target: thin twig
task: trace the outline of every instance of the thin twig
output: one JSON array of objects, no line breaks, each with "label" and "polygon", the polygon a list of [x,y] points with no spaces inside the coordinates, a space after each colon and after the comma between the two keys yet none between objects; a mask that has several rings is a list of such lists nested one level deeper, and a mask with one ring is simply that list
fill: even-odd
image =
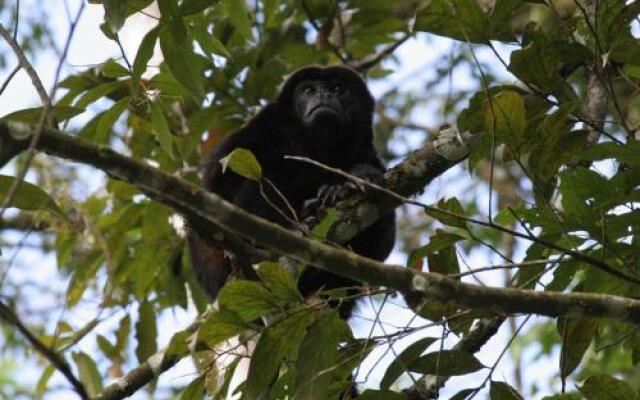
[{"label": "thin twig", "polygon": [[14,14],[15,21],[13,33],[13,40],[17,40],[18,31],[19,27],[20,5],[20,0],[16,0],[16,4],[15,15]]},{"label": "thin twig", "polygon": [[490,368],[490,372],[487,375],[482,384],[478,386],[470,397],[464,399],[469,400],[474,398],[479,392],[489,381],[502,358],[506,353],[513,343],[525,325],[531,317],[529,314],[522,323],[521,323],[513,334],[508,342],[501,352],[496,360]]},{"label": "thin twig", "polygon": [[[318,25],[307,4],[305,0],[300,0],[301,5],[304,12],[309,22],[315,30],[317,34],[322,34],[322,28]],[[332,43],[327,38],[326,43],[331,50],[340,60],[344,65],[348,62],[347,58],[342,54],[339,48]]]},{"label": "thin twig", "polygon": [[115,37],[115,41],[117,44],[120,50],[122,56],[125,62],[130,73],[132,73],[132,66],[128,59],[125,51],[122,45],[118,34],[116,34]]},{"label": "thin twig", "polygon": [[[525,261],[518,263],[508,263],[493,265],[485,267],[477,268],[469,271],[456,274],[446,275],[453,278],[459,278],[470,275],[473,275],[480,272],[492,271],[501,269],[506,270],[526,267],[533,266],[543,265],[556,262],[548,259],[540,259],[536,260]],[[568,260],[563,260],[564,263],[572,260],[570,259],[566,259]]]},{"label": "thin twig", "polygon": [[37,73],[27,58],[21,47],[13,37],[11,33],[6,29],[2,23],[0,23],[0,34],[13,50],[21,67],[25,70],[38,94],[42,103],[45,104],[49,102],[49,97]]},{"label": "thin twig", "polygon": [[11,81],[22,67],[18,64],[12,71],[5,80],[1,87],[0,88],[0,96],[5,91]]},{"label": "thin twig", "polygon": [[61,356],[51,349],[50,349],[31,333],[29,329],[23,324],[19,318],[7,305],[0,301],[0,318],[8,324],[15,327],[21,333],[34,349],[50,362],[58,371],[62,373],[82,399],[90,399],[84,386],[73,374],[67,362]]},{"label": "thin twig", "polygon": [[557,244],[544,239],[510,229],[496,224],[492,221],[486,221],[473,218],[460,214],[428,205],[408,198],[383,187],[347,173],[339,169],[330,167],[309,158],[296,156],[285,156],[286,159],[290,159],[308,163],[344,177],[357,183],[374,189],[391,197],[399,202],[417,206],[422,208],[426,211],[430,211],[459,219],[466,222],[496,230],[520,238],[530,241],[567,254],[578,260],[583,261],[601,270],[624,280],[638,284],[640,284],[640,277],[636,276],[615,268],[601,259],[595,258],[576,250],[565,248]]},{"label": "thin twig", "polygon": [[390,55],[399,47],[403,44],[409,39],[413,36],[413,32],[407,32],[399,39],[393,43],[382,49],[379,53],[375,54],[371,57],[358,62],[351,65],[352,68],[360,72],[365,72],[380,63],[384,59]]},{"label": "thin twig", "polygon": [[20,185],[24,179],[36,154],[36,147],[42,133],[46,125],[51,125],[50,114],[52,104],[52,100],[55,96],[62,67],[66,58],[75,29],[86,4],[82,2],[77,12],[75,20],[71,24],[65,45],[56,70],[50,96],[45,92],[41,81],[16,41],[8,35],[8,31],[0,23],[0,33],[14,50],[21,66],[27,73],[30,77],[43,103],[43,108],[40,119],[31,138],[27,151],[27,155],[22,168],[13,181],[5,196],[0,206],[0,221],[4,212],[15,196]]}]

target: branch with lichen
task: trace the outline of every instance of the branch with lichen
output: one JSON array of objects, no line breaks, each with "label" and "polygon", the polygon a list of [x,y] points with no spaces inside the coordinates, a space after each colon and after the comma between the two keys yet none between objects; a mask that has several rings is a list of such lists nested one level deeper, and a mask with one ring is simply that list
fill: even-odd
[{"label": "branch with lichen", "polygon": [[[361,256],[342,248],[335,247],[300,235],[276,224],[246,212],[216,195],[175,176],[170,175],[143,163],[124,156],[105,146],[97,145],[48,128],[44,133],[38,146],[39,150],[64,158],[96,167],[116,179],[125,181],[136,186],[151,198],[173,208],[188,217],[201,218],[217,227],[222,227],[231,234],[251,240],[259,245],[277,253],[335,274],[371,284],[384,286],[395,289],[416,302],[433,300],[443,302],[450,302],[464,308],[490,310],[494,312],[536,314],[550,316],[586,316],[608,318],[634,323],[640,323],[640,301],[619,296],[577,293],[567,294],[508,288],[481,287],[465,283],[439,274],[427,273],[394,265],[387,265]],[[452,150],[449,142],[444,146],[432,146],[433,150],[450,156],[463,154]]]},{"label": "branch with lichen", "polygon": [[[329,245],[310,239],[246,212],[215,195],[180,178],[170,175],[143,163],[121,155],[108,147],[94,144],[51,129],[46,129],[38,143],[38,150],[60,157],[96,167],[114,178],[133,184],[153,199],[170,207],[190,218],[199,218],[217,229],[223,227],[225,234],[248,239],[273,252],[336,274],[371,284],[389,287],[405,295],[413,305],[428,301],[451,303],[463,308],[488,310],[506,314],[519,313],[551,316],[587,316],[613,319],[640,324],[640,301],[619,296],[576,293],[567,294],[507,288],[482,287],[465,283],[442,275],[422,272],[395,265],[387,265],[358,255],[345,249]],[[401,193],[421,190],[423,184],[466,157],[473,144],[456,134],[438,143],[430,143],[387,174],[384,185]],[[14,126],[10,131],[0,129],[0,145],[13,143],[12,149],[21,148],[15,137],[27,138],[29,130]],[[163,370],[178,360],[162,362]],[[375,222],[376,215],[370,215],[367,220]],[[349,229],[345,237],[351,235],[355,229]]]}]

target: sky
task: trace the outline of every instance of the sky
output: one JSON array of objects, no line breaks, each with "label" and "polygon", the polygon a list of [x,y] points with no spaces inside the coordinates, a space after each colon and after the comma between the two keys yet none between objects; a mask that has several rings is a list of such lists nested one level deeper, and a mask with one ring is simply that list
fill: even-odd
[{"label": "sky", "polygon": [[[390,87],[397,86],[401,89],[414,89],[433,72],[423,69],[447,55],[452,42],[444,39],[426,41],[418,35],[418,40],[410,40],[398,49],[396,53],[400,61],[399,65],[390,65],[395,71],[386,80],[370,85],[374,96],[378,96]],[[85,8],[73,40],[67,60],[62,69],[62,77],[112,57],[118,58],[121,53],[114,42],[107,39],[97,28],[103,17],[103,6],[88,4]],[[11,271],[17,279],[38,276],[45,282],[58,282],[63,288],[67,283],[55,278],[58,276],[54,257],[23,249],[17,256],[19,267]],[[23,108],[37,106],[39,100],[26,74],[20,71],[0,98],[0,115]],[[127,21],[120,35],[126,54],[132,60],[144,34],[155,23],[153,19],[142,15],[137,15]],[[544,388],[548,379],[556,373],[557,363],[556,359],[533,362],[529,359],[533,353],[531,348],[524,356],[524,382],[538,381]],[[174,331],[186,327],[195,315],[195,310],[191,309],[185,312],[180,310],[164,315],[161,322],[159,345],[166,344]],[[49,0],[45,6],[50,14],[50,21],[59,35],[59,43],[63,43],[69,29],[69,19],[64,0]],[[34,63],[47,89],[52,88],[58,57],[49,51]],[[393,304],[402,302],[396,297],[382,311],[380,319],[392,325],[402,326],[411,320],[413,314]],[[373,382],[378,382],[392,357],[384,357],[379,366],[375,361],[387,350],[382,347],[373,352],[361,370],[359,377],[363,379],[368,375],[371,365],[377,365],[368,378]],[[485,365],[491,365],[509,338],[503,328],[500,333],[487,344],[478,356]],[[195,376],[189,360],[185,360],[162,377],[162,381],[168,383],[186,383]],[[430,185],[422,200],[432,202],[445,195],[455,195],[456,188],[443,185],[446,179],[440,178]],[[443,399],[457,392],[457,388],[470,387],[473,382],[480,382],[486,372],[482,372],[462,378],[452,379],[443,393]],[[101,175],[87,168],[82,168],[81,173],[87,185],[81,189],[87,195],[99,190],[104,181]],[[427,107],[413,117],[419,122],[428,126],[434,126],[437,109]],[[475,87],[467,71],[456,69],[452,81],[456,87]],[[512,364],[505,358],[494,373],[494,379],[511,381]],[[352,323],[357,336],[367,336],[371,333],[370,324],[364,319],[353,318]],[[359,313],[364,317],[373,318],[379,306],[377,302],[366,301],[361,303]],[[22,369],[20,381],[33,382],[38,379],[41,368]],[[89,308],[76,315],[66,316],[80,325],[94,317],[93,311]],[[477,254],[467,261],[471,266],[485,266],[492,260],[485,254]],[[27,15],[31,7],[41,7],[43,2],[35,0],[22,0],[23,15]],[[393,345],[397,353],[418,337],[414,335]],[[397,264],[405,264],[405,255],[395,251],[388,261]],[[93,339],[80,342],[81,347],[90,354],[96,351]],[[478,50],[478,56],[481,61],[493,62],[493,54]],[[483,276],[488,284],[500,284],[502,276]],[[80,3],[76,0],[67,2],[70,14],[74,15]],[[440,337],[441,329],[428,329],[420,334]],[[468,177],[459,166],[446,173],[450,176],[457,174]],[[114,328],[114,324],[107,324],[99,330],[105,334]],[[498,47],[507,60],[509,47]],[[422,138],[416,137],[409,145],[419,145]],[[376,327],[372,334],[383,334],[381,327]],[[506,72],[501,77],[508,81],[514,80]],[[5,167],[0,174],[12,174],[11,170]],[[3,254],[4,262],[11,258],[13,254]],[[15,60],[9,57],[9,66],[15,65]],[[413,324],[424,324],[424,321],[415,320]],[[547,391],[530,398],[540,398]],[[7,51],[6,44],[2,43],[2,51]],[[147,398],[144,394],[132,398]]]}]

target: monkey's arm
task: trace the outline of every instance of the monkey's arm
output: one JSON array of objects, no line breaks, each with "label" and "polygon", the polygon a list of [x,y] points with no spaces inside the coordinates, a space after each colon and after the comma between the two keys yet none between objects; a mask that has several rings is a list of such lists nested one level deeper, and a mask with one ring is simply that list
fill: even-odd
[{"label": "monkey's arm", "polygon": [[[393,211],[381,218],[350,241],[347,246],[352,248],[356,253],[381,261],[385,260],[394,246],[396,229],[395,215]],[[307,221],[313,221],[323,214],[325,208],[329,207],[359,191],[375,195],[375,191],[365,186],[359,185],[351,181],[344,181],[331,184],[323,185],[319,189],[316,197],[305,202],[303,207],[302,214]],[[382,183],[384,168],[378,157],[373,152],[365,162],[355,164],[348,172],[352,175],[376,184]]]},{"label": "monkey's arm", "polygon": [[[251,150],[257,145],[252,141],[251,131],[241,130],[226,139],[206,157],[203,163],[203,185],[206,189],[219,195],[226,200],[246,209],[251,205],[245,200],[256,196],[257,189],[255,184],[229,170],[223,171],[220,160],[235,149],[242,147]],[[225,254],[224,250],[215,246],[207,240],[206,234],[202,228],[205,224],[198,220],[190,220],[189,224],[192,228],[187,236],[192,266],[198,280],[211,298],[215,299],[231,273],[235,263]],[[210,232],[211,237],[217,232]],[[197,228],[197,234],[193,231]]]}]

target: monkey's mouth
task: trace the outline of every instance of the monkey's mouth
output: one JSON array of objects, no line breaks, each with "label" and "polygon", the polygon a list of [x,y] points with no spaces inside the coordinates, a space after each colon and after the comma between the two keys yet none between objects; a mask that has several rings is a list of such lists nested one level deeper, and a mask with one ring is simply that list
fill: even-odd
[{"label": "monkey's mouth", "polygon": [[337,117],[341,116],[338,110],[331,106],[326,104],[321,104],[314,107],[309,111],[308,115],[313,118],[316,118],[322,115]]}]

